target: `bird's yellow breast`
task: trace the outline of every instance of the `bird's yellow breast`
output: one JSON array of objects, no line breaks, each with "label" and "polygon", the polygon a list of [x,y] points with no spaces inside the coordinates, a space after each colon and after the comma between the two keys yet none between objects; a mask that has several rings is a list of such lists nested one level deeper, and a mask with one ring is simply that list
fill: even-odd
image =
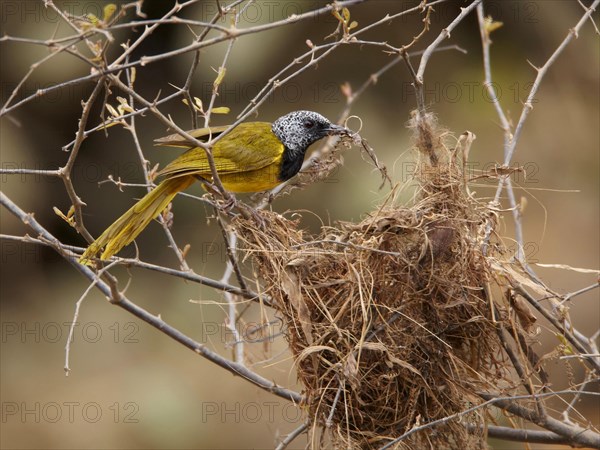
[{"label": "bird's yellow breast", "polygon": [[220,175],[220,179],[224,187],[229,191],[237,193],[245,193],[266,191],[272,189],[281,183],[279,176],[281,170],[280,158],[268,166],[259,169],[248,171],[243,171],[236,173],[229,173]]}]

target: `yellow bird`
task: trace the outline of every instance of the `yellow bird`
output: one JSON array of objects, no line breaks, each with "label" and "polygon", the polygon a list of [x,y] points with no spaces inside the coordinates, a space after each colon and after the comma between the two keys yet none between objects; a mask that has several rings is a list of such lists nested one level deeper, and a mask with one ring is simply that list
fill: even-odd
[{"label": "yellow bird", "polygon": [[[238,126],[212,146],[212,153],[217,172],[224,188],[232,192],[243,193],[258,192],[272,189],[297,174],[302,166],[307,149],[311,144],[328,135],[349,133],[346,128],[333,124],[320,114],[310,111],[295,111],[281,117],[271,124],[267,122],[246,122]],[[86,264],[99,255],[102,260],[110,258],[135,239],[151,221],[161,213],[179,192],[185,190],[199,178],[212,181],[211,172],[205,150],[195,146],[179,135],[172,135],[155,141],[160,145],[190,148],[158,173],[166,178],[112,224],[89,246],[80,258],[80,262]],[[192,130],[189,134],[199,140],[206,142],[224,132],[228,126]]]}]

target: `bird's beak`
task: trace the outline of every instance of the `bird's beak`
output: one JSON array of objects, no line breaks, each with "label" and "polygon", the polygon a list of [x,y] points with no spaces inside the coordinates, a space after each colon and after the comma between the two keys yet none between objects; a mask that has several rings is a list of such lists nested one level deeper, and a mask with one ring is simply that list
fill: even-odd
[{"label": "bird's beak", "polygon": [[327,130],[328,134],[333,135],[345,134],[349,134],[350,130],[342,126],[335,124],[330,124]]}]

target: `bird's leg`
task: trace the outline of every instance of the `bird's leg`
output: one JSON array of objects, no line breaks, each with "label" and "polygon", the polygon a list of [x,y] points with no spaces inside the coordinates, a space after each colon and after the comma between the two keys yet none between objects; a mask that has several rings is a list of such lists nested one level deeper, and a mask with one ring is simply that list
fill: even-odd
[{"label": "bird's leg", "polygon": [[[237,200],[234,195],[227,191],[225,193],[221,193],[214,184],[207,179],[199,175],[194,175],[202,184],[204,189],[211,194],[212,194],[216,201],[209,201],[209,203],[213,205],[213,207],[217,208],[226,213],[230,213],[234,207],[238,206]],[[218,199],[224,199],[221,201]]]},{"label": "bird's leg", "polygon": [[238,210],[243,217],[248,220],[253,220],[257,225],[260,229],[265,230],[266,228],[266,223],[265,219],[261,216],[260,211],[254,208],[244,204],[240,203],[238,206]]},{"label": "bird's leg", "polygon": [[209,192],[216,195],[220,195],[220,193],[215,185],[211,182],[208,179],[196,174],[196,175],[193,176],[199,181],[200,181],[203,186],[204,189]]},{"label": "bird's leg", "polygon": [[257,210],[237,200],[233,194],[226,192],[227,195],[223,196],[218,190],[215,185],[200,175],[194,175],[203,185],[206,190],[216,196],[217,198],[222,196],[223,200],[220,204],[216,205],[219,209],[227,214],[231,213],[235,207],[243,217],[248,220],[254,220],[260,228],[264,229],[266,224],[264,219]]},{"label": "bird's leg", "polygon": [[226,212],[231,212],[237,205],[238,209],[239,207],[242,203],[237,201],[236,197],[233,194],[229,194],[224,200],[221,206],[222,210]]}]

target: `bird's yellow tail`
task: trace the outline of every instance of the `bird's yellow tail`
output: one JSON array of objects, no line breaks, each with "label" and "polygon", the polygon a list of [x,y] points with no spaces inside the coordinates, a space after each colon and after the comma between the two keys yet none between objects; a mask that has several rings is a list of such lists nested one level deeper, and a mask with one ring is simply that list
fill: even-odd
[{"label": "bird's yellow tail", "polygon": [[195,181],[193,176],[182,176],[164,180],[154,189],[148,193],[111,225],[88,247],[79,260],[83,264],[89,264],[90,260],[95,257],[104,249],[100,257],[102,259],[108,259],[134,240],[145,228],[148,224],[162,212],[172,200],[176,194],[190,186]]}]

